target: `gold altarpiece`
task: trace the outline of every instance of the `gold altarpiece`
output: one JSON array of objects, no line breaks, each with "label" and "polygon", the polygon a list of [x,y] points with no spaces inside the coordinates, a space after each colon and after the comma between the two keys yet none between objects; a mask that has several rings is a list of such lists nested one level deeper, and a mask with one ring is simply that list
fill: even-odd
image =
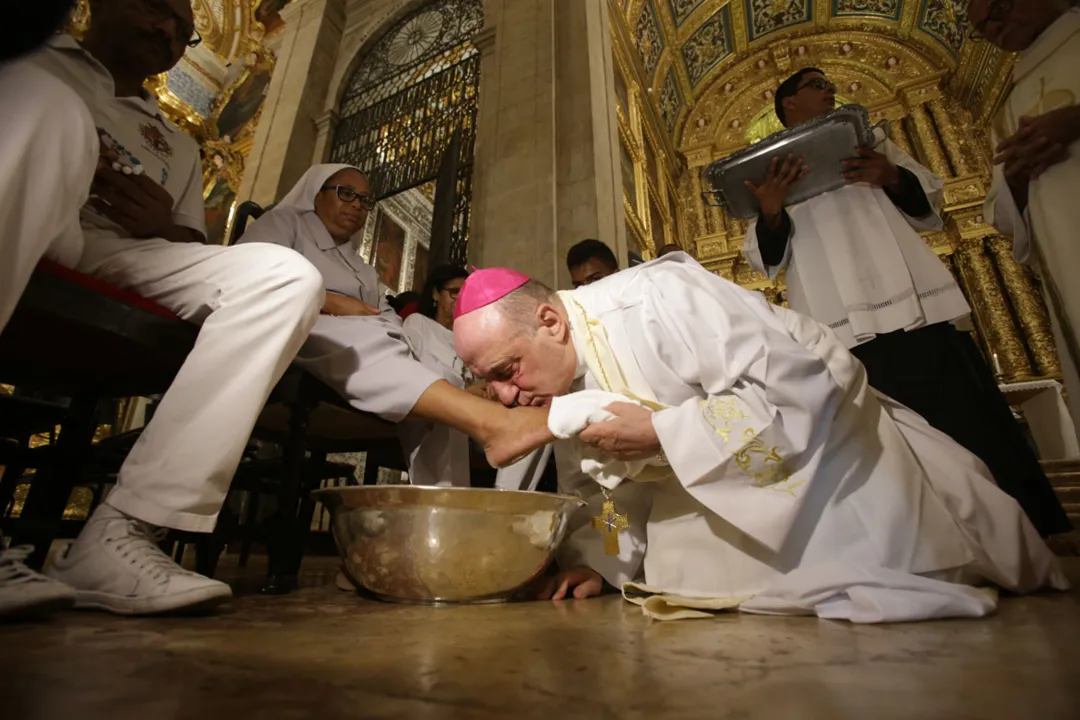
[{"label": "gold altarpiece", "polygon": [[[702,202],[702,171],[711,163],[781,128],[772,108],[774,90],[784,78],[805,65],[821,68],[837,84],[839,97],[867,106],[873,120],[890,119],[892,141],[946,180],[944,230],[923,236],[955,276],[972,305],[975,333],[1004,382],[1061,376],[1050,327],[1037,278],[1011,258],[1011,242],[985,223],[981,210],[990,182],[988,126],[1007,89],[1013,58],[984,43],[968,41],[954,54],[915,31],[920,4],[897,2],[897,20],[830,17],[828,1],[813,2],[817,19],[748,43],[744,3],[688,0],[643,5],[642,0],[610,0],[617,89],[620,94],[619,135],[633,158],[634,183],[623,178],[628,231],[641,243],[647,260],[663,242],[677,242],[713,272],[778,301],[784,288],[783,274],[773,282],[749,269],[740,252],[747,225]],[[670,13],[687,6],[693,16],[711,17],[725,11],[732,51],[693,88],[687,77],[687,64],[676,52],[693,38],[676,26]],[[675,187],[670,216],[661,212],[663,232],[655,232],[650,224],[648,200],[668,187]],[[655,16],[655,42],[668,45],[652,58],[653,73],[643,69],[650,47],[640,19],[646,9]],[[673,82],[688,100],[674,110],[660,92]],[[660,173],[649,173],[644,150],[650,142],[658,149]]]}]

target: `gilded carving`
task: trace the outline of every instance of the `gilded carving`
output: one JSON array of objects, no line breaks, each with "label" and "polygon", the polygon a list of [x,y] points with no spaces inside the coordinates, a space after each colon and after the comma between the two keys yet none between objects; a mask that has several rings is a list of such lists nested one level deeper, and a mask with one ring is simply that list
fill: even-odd
[{"label": "gilded carving", "polygon": [[901,5],[900,0],[835,0],[834,5],[835,16],[873,16],[895,20],[899,17]]},{"label": "gilded carving", "polygon": [[910,119],[915,130],[914,134],[920,151],[921,159],[932,171],[942,177],[947,178],[952,176],[951,170],[925,106],[920,104],[914,104],[910,109]]},{"label": "gilded carving", "polygon": [[751,42],[767,34],[805,23],[811,19],[811,13],[812,4],[811,0],[744,0],[749,23],[747,28],[748,38]]},{"label": "gilded carving", "polygon": [[721,61],[732,54],[733,48],[731,33],[731,20],[729,7],[725,6],[706,21],[682,44],[681,53],[691,85],[695,86]]},{"label": "gilded carving", "polygon": [[1030,379],[1033,375],[1020,333],[1014,322],[1004,293],[996,278],[994,267],[983,240],[963,240],[956,253],[960,273],[979,326],[980,334],[988,347],[988,353],[996,355],[1006,381],[1015,381]]},{"label": "gilded carving", "polygon": [[684,240],[691,241],[701,235],[702,215],[701,209],[703,208],[700,191],[695,188],[695,179],[698,174],[691,169],[685,169],[680,176],[678,186],[678,195],[679,211],[683,220],[682,226]]},{"label": "gilded carving", "polygon": [[886,118],[890,121],[889,128],[889,137],[898,147],[911,157],[916,157],[916,152],[910,138],[904,123],[906,112],[900,104],[894,104],[882,113],[882,117]]},{"label": "gilded carving", "polygon": [[675,197],[677,164],[671,142],[674,130],[685,103],[677,75],[671,65],[668,54],[661,57],[655,74],[665,80],[656,93],[648,91],[653,81],[642,77],[641,68],[629,59],[635,54],[630,47],[636,42],[628,28],[612,24],[612,47],[616,73],[622,81],[625,98],[616,103],[616,110],[623,168],[623,192],[628,236],[646,258],[654,255],[650,240],[653,236],[660,242],[675,242],[684,247],[693,247],[692,237],[686,234],[687,226],[698,227],[696,223],[688,222],[687,213],[695,211],[691,204],[682,209]]},{"label": "gilded carving", "polygon": [[1034,361],[1036,373],[1041,376],[1059,376],[1061,372],[1048,314],[1038,282],[1031,271],[1017,263],[1013,257],[1011,240],[995,234],[986,241],[991,251],[1014,309],[1028,349]]},{"label": "gilded carving", "polygon": [[945,202],[947,209],[976,202],[980,203],[986,193],[985,184],[978,179],[952,183],[947,182],[945,189]]},{"label": "gilded carving", "polygon": [[940,42],[953,53],[958,53],[965,39],[968,30],[967,11],[967,2],[953,0],[923,0],[919,28]]},{"label": "gilded carving", "polygon": [[674,70],[669,68],[660,92],[659,98],[661,115],[669,133],[673,131],[683,104],[682,97],[675,76]]},{"label": "gilded carving", "polygon": [[690,16],[695,10],[703,4],[704,0],[668,0],[670,10],[675,21],[676,25],[682,25]]},{"label": "gilded carving", "polygon": [[645,0],[637,20],[634,36],[646,75],[651,78],[665,46],[663,37],[660,31],[655,9],[652,0]]},{"label": "gilded carving", "polygon": [[970,175],[974,170],[969,160],[970,154],[967,149],[967,140],[957,130],[953,122],[950,110],[943,97],[931,101],[928,105],[937,128],[941,134],[948,157],[957,175]]},{"label": "gilded carving", "polygon": [[705,239],[699,239],[697,245],[698,257],[702,260],[711,260],[721,256],[725,253],[724,243],[722,239],[709,240]]},{"label": "gilded carving", "polygon": [[923,237],[925,242],[940,255],[941,254],[953,251],[953,242],[948,233],[943,231],[927,232]]},{"label": "gilded carving", "polygon": [[89,28],[90,16],[89,0],[78,0],[66,27],[64,30],[79,40],[84,37]]},{"label": "gilded carving", "polygon": [[[949,232],[924,233],[924,241],[946,262],[972,297],[979,338],[997,353],[1008,379],[1055,373],[1051,341],[1040,319],[1041,297],[1032,288],[1037,281],[1021,267],[1007,264],[999,241],[982,242],[993,233],[980,213],[989,182],[987,122],[1006,90],[1013,58],[982,42],[966,42],[966,8],[954,0],[631,0],[624,4],[627,29],[612,33],[633,51],[639,21],[656,26],[663,47],[652,67],[658,80],[659,131],[667,130],[687,165],[678,176],[678,223],[685,247],[696,246],[703,265],[725,277],[767,293],[772,301],[781,300],[782,278],[772,282],[751,272],[739,255],[747,225],[700,201],[701,170],[710,163],[780,128],[772,110],[772,94],[782,79],[801,66],[821,67],[838,85],[840,99],[865,104],[874,122],[889,118],[891,138],[900,148],[946,179],[945,214]],[[676,122],[672,121],[670,83],[682,91]],[[645,111],[625,128],[634,139],[642,136]],[[634,219],[627,224],[643,229],[647,223]]]}]

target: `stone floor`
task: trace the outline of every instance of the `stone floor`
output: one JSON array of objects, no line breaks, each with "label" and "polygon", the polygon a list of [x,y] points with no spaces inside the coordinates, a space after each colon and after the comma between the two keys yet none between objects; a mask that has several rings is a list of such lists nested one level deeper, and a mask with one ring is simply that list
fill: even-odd
[{"label": "stone floor", "polygon": [[[210,617],[127,619],[74,611],[44,622],[0,624],[0,718],[15,720],[175,720],[341,718],[756,718],[785,720],[792,718],[1048,719],[1080,717],[1080,592],[1003,599],[999,615],[988,619],[885,626],[859,626],[815,619],[722,615],[713,620],[652,623],[617,597],[558,604],[544,603],[438,608],[398,606],[364,600],[334,588],[332,562],[314,561],[304,575],[305,588],[285,598],[255,595],[260,568],[233,573],[239,597],[227,608]],[[1080,559],[1069,558],[1066,570],[1080,588]]]}]

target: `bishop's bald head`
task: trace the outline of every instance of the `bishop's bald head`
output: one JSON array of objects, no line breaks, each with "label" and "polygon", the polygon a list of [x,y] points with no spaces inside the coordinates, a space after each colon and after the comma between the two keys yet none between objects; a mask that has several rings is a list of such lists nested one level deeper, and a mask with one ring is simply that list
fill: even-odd
[{"label": "bishop's bald head", "polygon": [[504,405],[548,406],[553,398],[569,391],[577,371],[577,358],[565,309],[556,294],[543,284],[505,269],[477,270],[467,280],[461,291],[455,312],[454,335],[456,353],[474,373],[488,382]]}]

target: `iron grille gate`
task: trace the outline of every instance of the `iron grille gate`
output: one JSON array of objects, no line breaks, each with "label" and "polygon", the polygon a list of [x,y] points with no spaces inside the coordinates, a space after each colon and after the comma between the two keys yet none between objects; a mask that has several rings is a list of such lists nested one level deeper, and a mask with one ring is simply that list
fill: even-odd
[{"label": "iron grille gate", "polygon": [[331,161],[352,164],[368,172],[381,199],[436,179],[446,147],[456,131],[460,131],[460,146],[453,212],[453,225],[449,241],[449,261],[462,265],[466,264],[475,132],[477,115],[480,55],[468,40],[482,24],[482,8],[479,0],[436,0],[399,22],[372,50],[355,72],[341,104],[341,119],[335,133]]}]

